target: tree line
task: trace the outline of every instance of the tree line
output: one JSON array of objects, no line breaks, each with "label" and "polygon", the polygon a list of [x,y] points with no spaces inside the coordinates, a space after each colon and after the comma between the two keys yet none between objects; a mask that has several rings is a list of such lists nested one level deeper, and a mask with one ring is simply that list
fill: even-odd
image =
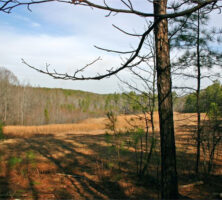
[{"label": "tree line", "polygon": [[[152,110],[157,111],[157,94],[146,94],[145,91],[140,93],[133,90],[133,86],[130,87],[132,91],[128,92],[109,94],[99,94],[75,90],[43,88],[33,87],[29,85],[23,86],[25,85],[20,84],[18,78],[10,71],[2,67],[0,69],[0,120],[6,124],[11,125],[36,125],[54,123],[73,123],[91,117],[102,117],[106,116],[107,112],[112,111],[116,114],[140,114],[144,112],[148,112],[150,107],[150,100],[154,101]],[[214,106],[217,106],[218,112],[222,113],[222,84],[217,80],[211,85],[200,91],[200,113],[210,113]],[[173,93],[174,110],[175,112],[188,113],[197,113],[196,101],[197,101],[195,92],[182,96],[178,96],[176,92]],[[125,87],[124,82],[123,85]]]},{"label": "tree line", "polygon": [[[0,71],[0,119],[4,124],[13,125],[37,125],[53,123],[73,123],[87,118],[94,117],[104,116],[108,110],[115,109],[119,113],[123,113],[124,109],[123,100],[120,94],[115,94],[101,95],[88,92],[74,90],[56,89],[31,87],[30,85],[22,85],[14,74],[10,71],[2,67],[1,66]],[[116,106],[118,101],[118,107]]]},{"label": "tree line", "polygon": [[105,117],[107,112],[113,111],[117,114],[132,114],[141,113],[141,107],[135,99],[139,100],[143,100],[145,96],[134,93],[133,91],[119,94],[118,93],[110,94],[99,94],[75,90],[43,88],[20,84],[18,78],[10,71],[0,66],[0,121],[7,125],[36,125],[51,124],[70,123],[74,123],[87,118],[96,117]]},{"label": "tree line", "polygon": [[[215,106],[218,108],[218,112],[222,112],[222,86],[220,82],[219,81],[215,81],[214,83],[203,90],[201,90],[200,95],[200,112],[205,113],[210,113],[213,106]],[[194,113],[197,111],[196,104],[196,97],[195,93],[192,93],[188,95],[187,94],[184,106],[183,112],[190,113]]]}]

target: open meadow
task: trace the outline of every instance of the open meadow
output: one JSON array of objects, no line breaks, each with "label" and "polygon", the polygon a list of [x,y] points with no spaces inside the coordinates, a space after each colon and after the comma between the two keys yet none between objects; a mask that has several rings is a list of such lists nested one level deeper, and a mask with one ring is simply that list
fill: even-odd
[{"label": "open meadow", "polygon": [[[156,112],[154,116],[155,122],[155,132],[156,144],[146,174],[142,177],[137,177],[136,172],[137,160],[138,150],[129,145],[130,141],[130,136],[127,132],[130,128],[129,120],[141,127],[144,126],[143,120],[138,120],[134,115],[122,115],[117,117],[117,128],[121,133],[118,140],[121,140],[119,151],[112,142],[112,134],[106,131],[107,118],[96,118],[88,119],[76,124],[61,124],[38,126],[8,126],[4,127],[4,133],[5,139],[0,142],[0,199],[112,199],[156,199],[160,198],[160,188],[159,184],[160,174],[160,162],[158,116]],[[175,113],[175,124],[179,189],[180,194],[187,198],[196,199],[213,199],[217,193],[222,192],[222,149],[220,144],[215,152],[215,158],[213,168],[211,174],[206,175],[203,168],[205,159],[202,155],[201,160],[201,173],[198,181],[194,173],[196,148],[193,136],[195,130],[196,120],[196,114],[183,114]],[[192,183],[198,183],[193,186]]]}]

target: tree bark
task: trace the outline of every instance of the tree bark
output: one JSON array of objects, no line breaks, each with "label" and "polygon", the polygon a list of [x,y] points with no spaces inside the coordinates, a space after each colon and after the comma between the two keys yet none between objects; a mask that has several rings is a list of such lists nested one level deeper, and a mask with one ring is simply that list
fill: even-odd
[{"label": "tree bark", "polygon": [[[162,19],[154,29],[155,34],[156,52],[157,76],[158,99],[159,111],[160,136],[161,140],[161,193],[162,199],[178,199],[178,185],[177,181],[176,158],[175,140],[174,133],[173,108],[172,101],[172,89],[171,76],[170,57],[168,35],[168,23],[167,19]],[[154,0],[154,13],[157,15],[161,15],[166,14],[167,0]],[[158,17],[155,17],[155,20],[158,20]]]},{"label": "tree bark", "polygon": [[200,87],[201,81],[200,58],[200,12],[198,9],[197,29],[197,50],[196,48],[197,54],[197,87],[196,96],[197,102],[196,106],[197,110],[197,146],[196,163],[195,169],[197,176],[199,173],[199,169],[200,157],[200,153],[201,135],[201,127],[200,122],[201,124],[200,104]]}]

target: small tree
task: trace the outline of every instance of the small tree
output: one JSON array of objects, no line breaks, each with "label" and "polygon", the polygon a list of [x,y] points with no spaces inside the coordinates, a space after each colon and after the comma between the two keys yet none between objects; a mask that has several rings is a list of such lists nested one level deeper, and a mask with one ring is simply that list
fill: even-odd
[{"label": "small tree", "polygon": [[[125,142],[121,140],[121,135],[120,131],[117,130],[117,118],[116,114],[112,111],[108,111],[110,112],[107,112],[107,116],[108,122],[105,124],[106,128],[107,129],[111,131],[113,135],[111,135],[112,137],[112,141],[110,141],[110,137],[108,142],[111,142],[112,144],[112,148],[113,146],[117,154],[117,159],[119,170],[121,166],[120,165],[121,158],[120,157],[121,150],[124,143]],[[108,134],[110,133],[106,133],[107,135],[105,136],[109,136]]]},{"label": "small tree", "polygon": [[212,48],[211,44],[216,42],[220,42],[220,38],[216,37],[222,32],[213,28],[211,31],[208,27],[209,17],[209,12],[212,8],[207,6],[206,7],[198,10],[190,15],[174,20],[174,23],[179,25],[180,29],[171,38],[171,48],[181,49],[185,51],[182,56],[180,56],[177,62],[173,63],[174,67],[174,75],[181,77],[185,77],[189,80],[192,79],[196,79],[196,89],[188,87],[183,87],[181,88],[191,89],[195,91],[196,105],[195,105],[197,117],[197,125],[196,138],[197,146],[196,161],[195,170],[198,175],[199,172],[200,155],[201,139],[201,106],[200,101],[201,83],[202,79],[207,78],[213,79],[214,76],[218,76],[218,73],[209,74],[211,73],[207,72],[207,74],[203,74],[203,68],[211,69],[216,66],[220,66],[222,62],[222,58],[220,53]]},{"label": "small tree", "polygon": [[113,111],[108,111],[106,115],[108,120],[108,124],[107,122],[106,125],[105,125],[107,129],[112,131],[114,135],[117,135],[117,126],[116,128],[117,124],[117,117],[114,113]]},{"label": "small tree", "polygon": [[44,118],[45,124],[48,124],[49,122],[49,118],[50,120],[49,116],[49,112],[47,108],[47,106],[44,110]]},{"label": "small tree", "polygon": [[4,138],[3,130],[4,124],[1,120],[0,123],[0,140],[3,140]]},{"label": "small tree", "polygon": [[207,114],[207,118],[203,124],[203,130],[202,143],[201,143],[204,155],[204,166],[205,172],[209,173],[212,171],[215,155],[215,153],[217,149],[221,144],[222,138],[222,87],[218,81],[215,82],[215,83],[204,90],[202,96],[205,107],[205,111]]},{"label": "small tree", "polygon": [[[215,155],[215,151],[218,149],[221,144],[222,130],[221,121],[222,123],[222,87],[219,81],[215,81],[212,85],[201,91],[200,96],[200,108],[201,112],[206,113],[206,116],[202,119],[201,128],[201,145],[203,153],[204,163],[204,169],[205,173],[210,173],[212,169]],[[190,112],[195,113],[196,111],[196,98],[195,94],[190,94],[189,96],[188,94],[185,104],[184,111],[186,112]]]},{"label": "small tree", "polygon": [[[156,90],[157,92],[156,84],[157,80],[156,79],[156,54],[154,36],[153,34],[148,36],[145,44],[150,51],[149,55],[145,56],[144,59],[143,66],[138,66],[133,69],[129,69],[132,75],[133,79],[137,79],[141,86],[142,87],[138,87],[137,84],[132,81],[126,81],[119,78],[123,86],[123,90],[127,88],[132,91],[128,93],[126,92],[124,93],[126,102],[125,104],[129,106],[132,111],[129,113],[133,113],[140,120],[144,121],[145,127],[145,132],[142,127],[133,126],[132,135],[136,142],[137,143],[133,142],[135,148],[137,151],[137,144],[140,143],[140,156],[136,156],[136,160],[138,160],[139,166],[137,169],[137,173],[139,176],[143,176],[147,170],[155,145],[155,131],[154,116],[154,112],[157,107],[156,102],[157,104],[157,99]],[[145,147],[142,145],[144,140],[145,144]],[[143,138],[145,134],[145,139],[143,140]],[[150,138],[150,144],[148,143]],[[136,155],[138,152],[136,151]]]}]

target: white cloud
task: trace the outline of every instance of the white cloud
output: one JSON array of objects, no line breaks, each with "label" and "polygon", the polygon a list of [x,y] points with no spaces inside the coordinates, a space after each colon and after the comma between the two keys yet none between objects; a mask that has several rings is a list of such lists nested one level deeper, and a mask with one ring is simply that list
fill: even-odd
[{"label": "white cloud", "polygon": [[[102,73],[106,70],[105,66],[111,67],[115,67],[119,66],[120,59],[115,55],[102,52],[94,48],[93,45],[119,50],[129,50],[130,45],[135,47],[138,42],[138,38],[133,39],[127,36],[113,28],[112,24],[119,26],[127,31],[131,32],[135,31],[141,33],[144,29],[144,19],[135,16],[125,15],[120,15],[104,17],[107,13],[96,9],[92,10],[90,8],[71,6],[67,4],[50,3],[32,7],[32,12],[25,11],[24,13],[10,15],[10,20],[1,20],[0,25],[1,30],[0,37],[0,56],[1,54],[0,66],[4,66],[11,70],[17,75],[20,80],[27,80],[32,84],[47,87],[60,87],[86,90],[103,93],[118,91],[118,81],[114,78],[107,79],[100,81],[74,82],[54,80],[46,75],[40,74],[21,64],[21,58],[23,58],[32,65],[39,67],[44,68],[46,63],[51,63],[51,69],[55,69],[59,72],[70,73],[90,62],[102,54],[103,60],[86,71],[86,75],[96,74],[98,72]],[[138,0],[135,0],[135,6],[141,7],[145,10],[153,9],[142,5]],[[222,24],[218,17],[213,17],[215,24]],[[14,16],[20,23],[19,25],[10,21]],[[127,72],[122,72],[126,80],[129,76]],[[26,26],[26,30],[22,28]],[[37,31],[41,29],[41,33]]]},{"label": "white cloud", "polygon": [[42,25],[36,22],[32,22],[31,25],[33,27],[40,27]]},{"label": "white cloud", "polygon": [[[76,69],[81,67],[90,62],[101,55],[103,60],[95,65],[90,67],[85,74],[91,76],[97,72],[102,73],[107,69],[106,66],[115,68],[119,66],[120,60],[118,56],[102,52],[94,48],[93,45],[124,51],[130,49],[130,45],[134,46],[138,43],[138,38],[134,39],[123,34],[112,27],[112,24],[117,25],[128,31],[133,32],[133,28],[139,32],[144,30],[143,26],[144,22],[143,18],[126,15],[120,15],[105,17],[107,13],[96,9],[92,10],[88,8],[76,6],[72,6],[65,4],[51,3],[32,7],[32,12],[15,13],[15,17],[19,20],[20,23],[29,24],[32,29],[23,30],[23,33],[18,33],[17,29],[23,26],[11,23],[5,25],[4,30],[6,31],[0,33],[0,40],[1,44],[0,51],[2,58],[0,62],[0,66],[5,66],[12,70],[21,80],[28,80],[31,84],[49,87],[65,87],[79,89],[83,89],[96,92],[111,92],[119,90],[118,81],[114,77],[100,81],[75,82],[52,80],[52,78],[45,76],[34,71],[21,64],[21,58],[24,58],[30,64],[44,68],[46,63],[51,63],[51,69],[55,69],[59,72],[67,72],[71,73]],[[34,31],[40,27],[45,29],[45,35]],[[58,28],[60,35],[52,33],[54,29],[57,33]],[[127,73],[123,73],[125,77]]]},{"label": "white cloud", "polygon": [[[6,67],[13,72],[23,82],[29,82],[33,85],[39,85],[43,87],[60,87],[85,90],[102,93],[114,92],[114,91],[118,90],[118,85],[115,79],[116,78],[106,79],[100,82],[98,81],[76,82],[53,80],[51,77],[38,73],[21,63],[21,58],[23,58],[31,65],[44,69],[46,63],[50,63],[51,67],[51,70],[55,69],[59,72],[65,73],[67,72],[71,74],[78,68],[80,68],[94,59],[101,53],[93,48],[89,48],[87,40],[80,40],[73,36],[65,37],[61,37],[45,35],[22,35],[14,33],[0,33],[0,44],[1,42],[0,53],[1,57],[0,66]],[[113,66],[118,65],[118,61],[119,59],[113,56],[104,55],[104,60],[103,60],[94,66],[92,66],[86,71],[85,75],[90,76],[99,72],[105,71],[104,66]]]},{"label": "white cloud", "polygon": [[30,26],[34,28],[40,27],[41,25],[41,24],[32,20],[32,19],[25,16],[24,16],[17,14],[16,13],[15,17],[17,20],[22,21],[25,23],[26,23]]}]

